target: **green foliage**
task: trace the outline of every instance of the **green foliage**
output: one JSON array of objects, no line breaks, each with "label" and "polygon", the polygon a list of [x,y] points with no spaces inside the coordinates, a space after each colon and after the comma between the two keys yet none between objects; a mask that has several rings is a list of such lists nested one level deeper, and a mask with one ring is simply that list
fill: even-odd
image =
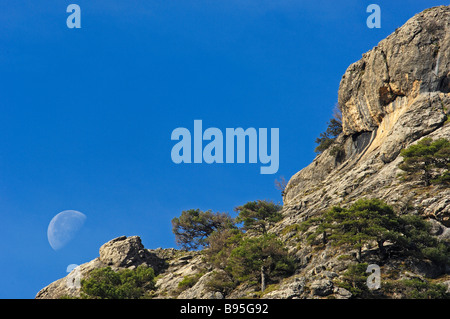
[{"label": "green foliage", "polygon": [[390,206],[377,199],[360,199],[348,208],[334,207],[320,217],[310,219],[301,225],[301,229],[306,231],[315,225],[315,230],[306,237],[310,243],[317,243],[317,239],[320,235],[323,244],[330,242],[336,245],[349,245],[358,250],[357,260],[361,261],[361,249],[364,244],[375,241],[378,245],[380,256],[385,257],[384,243],[388,241],[400,248],[404,254],[410,254],[420,258],[429,259],[438,264],[444,264],[449,262],[450,252],[449,246],[430,234],[430,225],[421,216],[413,215],[398,216]]},{"label": "green foliage", "polygon": [[281,196],[284,197],[286,193],[286,188],[288,183],[284,177],[282,175],[279,180],[277,179],[275,179],[275,188],[281,191]]},{"label": "green foliage", "polygon": [[281,232],[282,235],[285,235],[291,232],[293,232],[297,233],[301,230],[301,226],[298,224],[291,224],[283,228],[283,230]]},{"label": "green foliage", "polygon": [[209,210],[205,212],[198,209],[192,209],[187,211],[183,211],[180,217],[176,217],[172,219],[172,228],[177,244],[186,250],[202,248],[208,244],[207,239],[214,231],[234,227],[232,218],[226,213],[214,213]]},{"label": "green foliage", "polygon": [[369,275],[366,271],[368,266],[368,263],[360,263],[354,264],[349,266],[347,270],[345,271],[341,277],[341,281],[336,282],[336,285],[342,288],[344,288],[351,292],[354,297],[361,297],[365,293],[369,292],[367,285],[367,279]]},{"label": "green foliage", "polygon": [[236,287],[238,283],[231,275],[224,271],[214,271],[211,277],[213,277],[206,283],[206,287],[215,292],[219,292],[223,294],[228,294]]},{"label": "green foliage", "polygon": [[438,264],[445,264],[450,262],[450,248],[448,244],[440,241],[435,237],[430,234],[430,224],[424,220],[421,216],[413,215],[405,215],[400,218],[402,225],[402,233],[404,234],[402,243],[402,247],[409,253],[414,255],[419,258],[423,258],[428,259]]},{"label": "green foliage", "polygon": [[116,272],[109,267],[95,269],[90,272],[88,278],[81,280],[81,294],[83,298],[98,299],[136,299],[145,297],[146,293],[155,288],[154,273],[153,269],[144,266],[140,266],[132,270],[128,269],[120,270]]},{"label": "green foliage", "polygon": [[401,151],[400,155],[403,156],[404,160],[399,166],[399,168],[406,172],[401,176],[406,180],[422,180],[426,187],[433,183],[446,186],[446,187],[450,186],[450,141],[446,139],[442,138],[434,141],[430,138],[424,138],[417,143]]},{"label": "green foliage", "polygon": [[437,185],[442,185],[449,186],[450,184],[450,171],[448,170],[446,170],[440,175],[432,179],[431,178],[431,183]]},{"label": "green foliage", "polygon": [[269,223],[274,223],[279,221],[283,218],[280,212],[282,206],[274,204],[273,202],[266,201],[260,200],[256,200],[258,201],[249,202],[242,206],[236,207],[234,210],[240,212],[235,222],[239,223],[243,222],[243,229],[248,230],[252,229],[253,230],[259,231],[263,234],[265,234]]},{"label": "green foliage", "polygon": [[254,280],[260,281],[261,268],[265,269],[266,274],[272,278],[277,277],[282,277],[292,273],[295,268],[295,263],[293,259],[288,253],[282,242],[276,238],[275,234],[266,234],[261,236],[249,238],[242,240],[231,252],[226,269],[231,275],[239,281]]},{"label": "green foliage", "polygon": [[429,281],[416,278],[411,279],[405,279],[398,281],[391,281],[383,282],[382,286],[382,291],[385,293],[402,293],[405,299],[450,299],[450,294],[446,292],[447,287],[441,284],[434,283],[430,283]]},{"label": "green foliage", "polygon": [[183,278],[178,284],[178,287],[180,291],[186,290],[187,289],[193,287],[204,274],[204,273],[201,272],[193,275],[188,275]]},{"label": "green foliage", "polygon": [[207,261],[214,266],[219,269],[223,269],[227,266],[229,257],[233,249],[237,247],[242,240],[244,235],[241,230],[237,229],[225,229],[223,230],[215,232],[208,237],[209,246],[204,252]]},{"label": "green foliage", "polygon": [[303,228],[308,227],[312,224],[316,224],[317,226],[314,232],[308,236],[308,241],[313,242],[321,234],[323,243],[330,241],[334,244],[338,245],[349,244],[358,249],[358,260],[361,260],[361,250],[363,245],[370,241],[377,241],[381,254],[385,253],[383,243],[388,240],[395,241],[401,239],[401,234],[398,232],[400,225],[398,218],[392,208],[380,200],[376,199],[361,199],[356,202],[348,209],[337,206],[334,207],[322,216],[311,220],[303,224]]},{"label": "green foliage", "polygon": [[249,237],[241,231],[237,229],[229,229],[212,234],[208,240],[210,240],[210,246],[204,252],[206,261],[221,270],[216,273],[208,285],[215,291],[219,291],[223,293],[228,293],[241,282],[261,282],[262,271],[269,281],[277,280],[282,277],[292,274],[295,269],[295,263],[294,258],[290,255],[282,242],[276,238],[275,234],[266,234],[258,236]]},{"label": "green foliage", "polygon": [[342,131],[342,122],[337,118],[332,118],[327,124],[327,130],[324,132],[320,133],[320,136],[316,139],[315,143],[319,145],[315,148],[315,152],[320,154],[331,146],[336,138]]}]

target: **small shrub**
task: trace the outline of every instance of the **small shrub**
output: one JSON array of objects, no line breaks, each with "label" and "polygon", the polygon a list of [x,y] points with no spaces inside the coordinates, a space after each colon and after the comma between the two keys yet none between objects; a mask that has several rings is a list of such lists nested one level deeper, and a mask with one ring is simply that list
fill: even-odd
[{"label": "small shrub", "polygon": [[214,266],[219,269],[224,269],[228,263],[228,259],[230,255],[232,250],[237,247],[242,240],[244,235],[241,230],[237,229],[226,229],[221,231],[217,231],[210,235],[208,238],[209,247],[203,251],[206,261]]},{"label": "small shrub", "polygon": [[192,275],[188,275],[184,277],[183,278],[178,284],[178,287],[180,292],[185,290],[194,286],[203,275],[205,273],[199,273]]},{"label": "small shrub", "polygon": [[249,202],[241,206],[236,207],[235,211],[239,212],[238,216],[236,219],[237,224],[243,222],[243,229],[247,231],[248,230],[254,230],[265,234],[270,223],[274,223],[280,221],[282,218],[280,211],[283,207],[274,203],[270,201],[260,200],[256,200],[258,201]]},{"label": "small shrub", "polygon": [[298,224],[291,224],[287,226],[281,231],[282,236],[283,235],[285,235],[291,232],[296,232],[296,233],[300,231],[300,225]]},{"label": "small shrub", "polygon": [[405,279],[397,281],[388,281],[384,282],[381,286],[382,291],[386,294],[397,293],[401,293],[405,299],[450,299],[450,294],[446,292],[447,288],[443,284],[430,283],[429,281],[416,278],[411,279]]},{"label": "small shrub", "polygon": [[333,207],[321,216],[308,219],[300,225],[300,229],[304,232],[309,243],[315,245],[324,245],[329,242],[334,245],[346,245],[357,249],[357,260],[361,261],[362,246],[366,244],[377,243],[378,251],[381,258],[386,258],[386,250],[384,243],[388,241],[397,247],[403,255],[412,255],[422,259],[428,259],[438,264],[445,264],[449,262],[450,252],[450,246],[430,234],[430,225],[422,216],[409,214],[398,216],[390,206],[378,199],[360,199],[348,208],[344,208],[337,206]]},{"label": "small shrub", "polygon": [[442,138],[434,141],[430,138],[424,138],[417,143],[401,151],[400,155],[404,158],[402,163],[398,167],[405,172],[402,175],[402,179],[406,181],[413,180],[421,180],[426,187],[432,184],[439,184],[447,187],[450,186],[450,141],[446,139]]},{"label": "small shrub", "polygon": [[147,292],[155,288],[154,273],[153,269],[142,266],[140,266],[135,269],[125,269],[115,272],[109,267],[95,269],[89,273],[87,278],[81,280],[81,294],[82,298],[93,299],[135,299],[144,298]]},{"label": "small shrub", "polygon": [[[333,116],[327,124],[327,128],[325,132],[320,133],[320,136],[316,139],[315,143],[319,145],[315,148],[315,152],[319,154],[323,152],[331,146],[334,142],[337,137],[343,130],[342,125],[342,115],[340,107],[336,105],[333,111]],[[337,155],[339,149],[336,149],[336,153],[333,155]]]}]

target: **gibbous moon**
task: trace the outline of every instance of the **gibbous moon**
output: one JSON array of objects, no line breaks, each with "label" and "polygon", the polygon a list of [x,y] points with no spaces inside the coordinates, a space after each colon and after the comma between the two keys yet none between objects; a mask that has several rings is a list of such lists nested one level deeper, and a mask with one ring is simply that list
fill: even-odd
[{"label": "gibbous moon", "polygon": [[81,228],[86,220],[86,216],[82,213],[74,210],[67,210],[60,213],[53,217],[48,226],[47,235],[49,243],[54,250],[58,250],[65,246],[69,242],[74,238],[76,234]]}]

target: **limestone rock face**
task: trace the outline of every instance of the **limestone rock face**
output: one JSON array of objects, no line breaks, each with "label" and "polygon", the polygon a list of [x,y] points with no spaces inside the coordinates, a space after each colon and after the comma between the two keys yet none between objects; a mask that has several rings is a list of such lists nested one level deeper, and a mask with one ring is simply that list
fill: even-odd
[{"label": "limestone rock face", "polygon": [[218,292],[214,292],[207,288],[207,284],[212,278],[215,272],[211,271],[203,275],[197,282],[193,287],[182,292],[177,298],[180,299],[224,299],[222,293]]},{"label": "limestone rock face", "polygon": [[305,290],[305,279],[300,277],[293,277],[283,282],[282,289],[278,289],[270,292],[264,295],[263,297],[269,299],[297,299],[301,297]]},{"label": "limestone rock face", "polygon": [[[450,93],[450,7],[443,6],[423,11],[412,18],[402,27],[378,44],[375,48],[363,55],[363,58],[349,67],[342,78],[339,93],[339,103],[342,107],[343,115],[343,127],[345,135],[366,131],[372,131],[379,127],[386,115],[393,113],[402,103],[410,104],[419,97],[422,101],[419,105],[429,100],[429,104],[435,104],[430,100],[438,99],[437,95],[427,98],[428,93],[435,92]],[[422,94],[426,96],[418,97]]]},{"label": "limestone rock face", "polygon": [[377,197],[386,201],[399,210],[412,205],[416,206],[422,214],[435,218],[450,227],[450,193],[448,189],[436,187],[432,190],[425,192],[412,183],[400,182],[397,176],[401,171],[398,167],[402,160],[400,151],[424,137],[439,138],[450,138],[450,127],[446,121],[450,112],[450,7],[442,6],[426,10],[410,19],[406,24],[382,41],[373,49],[363,55],[362,59],[349,66],[341,81],[339,91],[339,103],[342,109],[343,123],[343,132],[336,140],[334,145],[320,155],[308,166],[293,176],[286,187],[284,199],[285,225],[297,222],[309,216],[321,213],[332,205],[349,203],[364,196]]},{"label": "limestone rock face", "polygon": [[140,237],[136,236],[128,237],[122,236],[108,242],[101,246],[99,252],[100,256],[99,258],[101,262],[109,266],[118,267],[122,267],[137,266],[145,262],[149,254],[145,251],[141,241]]}]

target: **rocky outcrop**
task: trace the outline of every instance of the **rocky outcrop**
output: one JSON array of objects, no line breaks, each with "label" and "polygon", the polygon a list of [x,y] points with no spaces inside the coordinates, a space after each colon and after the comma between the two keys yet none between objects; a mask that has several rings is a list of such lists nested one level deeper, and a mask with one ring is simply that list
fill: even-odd
[{"label": "rocky outcrop", "polygon": [[276,289],[267,293],[263,295],[263,298],[270,299],[298,299],[302,297],[305,290],[306,280],[302,277],[295,276],[283,281],[281,285],[282,289]]},{"label": "rocky outcrop", "polygon": [[124,268],[132,269],[143,264],[154,269],[156,273],[163,271],[167,266],[165,259],[160,257],[160,251],[156,250],[148,250],[143,247],[140,237],[136,236],[127,237],[121,236],[110,241],[101,246],[99,252],[99,257],[91,261],[78,266],[74,269],[67,276],[52,283],[38,292],[35,298],[42,299],[57,299],[63,297],[80,297],[80,280],[85,277],[94,269],[110,266],[113,270],[126,269]]},{"label": "rocky outcrop", "polygon": [[[109,267],[116,271],[123,269],[133,269],[141,265],[153,268],[156,275],[156,289],[152,298],[186,298],[190,299],[195,298],[223,298],[220,294],[209,291],[205,285],[211,275],[210,269],[205,266],[200,252],[193,252],[181,251],[173,248],[165,249],[160,248],[151,250],[144,247],[139,236],[134,236],[128,237],[122,236],[110,241],[101,246],[99,250],[99,256],[93,260],[78,266],[70,273],[65,277],[58,280],[52,283],[38,292],[36,296],[37,299],[58,299],[64,297],[80,297],[80,281],[88,276],[91,271],[98,268]],[[202,275],[199,281],[192,287],[183,291],[180,290],[179,283],[188,276],[194,276],[198,274]]]},{"label": "rocky outcrop", "polygon": [[221,292],[213,291],[208,287],[208,283],[212,280],[214,275],[214,271],[211,271],[201,276],[199,280],[190,288],[180,293],[177,297],[179,299],[223,299],[224,297]]},{"label": "rocky outcrop", "polygon": [[129,237],[121,236],[106,243],[100,247],[99,252],[100,256],[99,259],[102,264],[116,268],[134,268],[142,264],[146,264],[148,266],[153,268],[155,272],[159,272],[163,269],[165,265],[164,261],[155,254],[144,248],[142,243],[140,237],[136,236]]},{"label": "rocky outcrop", "polygon": [[[342,79],[339,92],[339,100],[343,113],[343,124],[344,134],[348,135],[360,132],[373,131],[381,127],[384,119],[401,107],[409,104],[404,111],[415,109],[413,103],[428,104],[431,112],[435,103],[440,104],[439,94],[428,95],[433,92],[446,94],[450,92],[450,12],[449,7],[444,6],[426,10],[412,18],[404,25],[363,56],[361,60],[351,65],[347,70]],[[442,106],[438,105],[437,109],[442,110]],[[391,118],[391,123],[397,121]],[[432,127],[432,123],[425,123]]]}]

